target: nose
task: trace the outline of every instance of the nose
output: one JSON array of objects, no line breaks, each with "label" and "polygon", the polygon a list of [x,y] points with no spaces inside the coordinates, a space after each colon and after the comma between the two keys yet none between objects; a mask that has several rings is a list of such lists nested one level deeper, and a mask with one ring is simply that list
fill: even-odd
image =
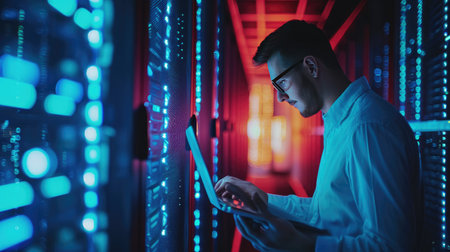
[{"label": "nose", "polygon": [[283,93],[279,91],[277,91],[277,98],[278,102],[282,102],[289,99],[289,96],[285,93]]}]

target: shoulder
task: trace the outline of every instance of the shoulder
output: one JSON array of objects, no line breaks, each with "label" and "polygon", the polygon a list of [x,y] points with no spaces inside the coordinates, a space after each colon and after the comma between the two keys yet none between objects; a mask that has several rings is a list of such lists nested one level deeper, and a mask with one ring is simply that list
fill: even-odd
[{"label": "shoulder", "polygon": [[346,121],[352,134],[362,130],[385,131],[386,133],[390,132],[395,134],[406,131],[412,134],[412,131],[408,123],[403,116],[399,113],[395,107],[376,94],[372,91],[368,91],[362,95],[357,99],[349,112],[349,115]]}]

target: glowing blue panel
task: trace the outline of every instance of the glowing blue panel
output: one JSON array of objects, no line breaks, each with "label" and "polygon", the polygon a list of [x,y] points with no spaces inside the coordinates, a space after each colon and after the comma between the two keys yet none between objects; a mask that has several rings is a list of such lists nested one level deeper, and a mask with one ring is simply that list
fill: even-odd
[{"label": "glowing blue panel", "polygon": [[67,194],[70,192],[71,188],[71,184],[69,179],[65,176],[56,176],[58,177],[53,177],[44,179],[41,183],[40,188],[42,193],[44,197],[49,198],[51,198]]},{"label": "glowing blue panel", "polygon": [[91,164],[96,163],[98,163],[100,160],[100,147],[97,145],[90,145],[85,147],[85,158],[86,162]]},{"label": "glowing blue panel", "polygon": [[103,114],[102,103],[98,101],[91,101],[86,104],[85,111],[85,118],[88,125],[95,126],[100,126],[103,122]]},{"label": "glowing blue panel", "polygon": [[98,184],[98,170],[92,167],[86,169],[83,175],[83,180],[86,186],[89,187],[96,187]]},{"label": "glowing blue panel", "polygon": [[56,162],[56,160],[52,160],[48,152],[43,149],[39,148],[32,148],[24,153],[22,160],[22,167],[24,172],[28,177],[33,178],[41,178],[47,175],[50,171],[53,166],[57,166],[52,162]]},{"label": "glowing blue panel", "polygon": [[21,182],[8,184],[0,186],[0,212],[20,207],[28,205],[32,203],[34,198],[34,192],[31,186],[28,182],[23,181]]},{"label": "glowing blue panel", "polygon": [[88,143],[94,144],[98,143],[100,139],[99,136],[99,129],[95,127],[87,127],[84,132],[85,137]]},{"label": "glowing blue panel", "polygon": [[2,234],[0,237],[0,251],[2,251],[13,246],[25,241],[29,239],[33,236],[33,226],[29,218],[23,215],[19,215],[11,218],[0,221],[0,234]]},{"label": "glowing blue panel", "polygon": [[5,106],[18,108],[25,109],[29,109],[33,107],[36,101],[36,91],[33,85],[26,83],[6,78],[0,77],[0,105]]},{"label": "glowing blue panel", "polygon": [[96,192],[92,191],[87,191],[89,192],[85,192],[84,196],[84,200],[86,207],[90,208],[94,208],[98,206],[98,196]]},{"label": "glowing blue panel", "polygon": [[82,222],[82,226],[86,232],[93,232],[97,230],[97,214],[93,213],[86,213],[83,218]]},{"label": "glowing blue panel", "polygon": [[75,11],[77,7],[77,0],[48,0],[48,3],[54,8],[62,14],[68,17],[72,15]]},{"label": "glowing blue panel", "polygon": [[70,97],[76,102],[80,102],[83,97],[83,87],[81,83],[66,79],[63,78],[58,81],[56,85],[56,94],[64,96]]},{"label": "glowing blue panel", "polygon": [[90,44],[92,48],[96,48],[96,49],[100,48],[103,43],[103,35],[101,31],[97,30],[90,30],[88,34],[88,38],[89,44]]},{"label": "glowing blue panel", "polygon": [[46,98],[44,102],[44,108],[47,113],[52,114],[64,116],[72,116],[75,111],[76,106],[74,100],[70,97],[59,95],[49,94]]},{"label": "glowing blue panel", "polygon": [[76,24],[83,29],[87,29],[90,28],[92,21],[92,14],[88,10],[83,8],[79,8],[75,13],[74,16],[74,20],[75,24]]},{"label": "glowing blue panel", "polygon": [[446,120],[431,120],[429,121],[409,121],[410,126],[414,132],[425,132],[444,131],[450,131],[450,121]]},{"label": "glowing blue panel", "polygon": [[0,76],[10,79],[31,84],[35,86],[39,83],[39,67],[35,63],[16,57],[6,54],[5,54],[0,57]]},{"label": "glowing blue panel", "polygon": [[90,83],[88,87],[88,98],[91,100],[96,100],[100,98],[101,96],[101,85],[98,83]]}]

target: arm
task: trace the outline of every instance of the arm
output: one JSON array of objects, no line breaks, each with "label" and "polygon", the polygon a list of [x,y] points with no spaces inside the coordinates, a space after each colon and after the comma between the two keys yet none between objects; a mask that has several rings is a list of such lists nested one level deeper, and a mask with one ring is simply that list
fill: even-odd
[{"label": "arm", "polygon": [[351,139],[351,146],[347,154],[347,161],[346,172],[353,198],[363,221],[363,233],[357,236],[329,237],[318,237],[316,244],[316,251],[414,251],[416,229],[415,222],[417,215],[415,205],[414,190],[417,185],[413,182],[414,174],[419,171],[413,170],[414,166],[407,152],[408,144],[412,144],[407,137],[401,139],[400,135],[407,136],[404,132],[373,123],[360,125],[354,133]]},{"label": "arm", "polygon": [[304,222],[308,222],[309,218],[309,209],[311,202],[311,198],[299,197],[295,195],[284,196],[272,194],[268,194],[268,208],[269,212],[275,216],[293,221]]},{"label": "arm", "polygon": [[[293,221],[302,222],[308,222],[308,215],[311,198],[305,198],[294,196],[296,195],[283,196],[272,194],[268,194],[261,190],[250,182],[244,181],[227,175],[216,183],[215,188],[217,195],[227,202],[231,202],[234,200],[238,200],[242,201],[243,205],[249,207],[249,209],[261,213],[267,210],[273,215],[275,216]],[[258,202],[261,204],[256,204]]]}]

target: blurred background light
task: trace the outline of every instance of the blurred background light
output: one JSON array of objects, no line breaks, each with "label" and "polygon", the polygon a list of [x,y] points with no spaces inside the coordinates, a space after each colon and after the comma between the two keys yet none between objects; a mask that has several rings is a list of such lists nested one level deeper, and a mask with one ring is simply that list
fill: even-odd
[{"label": "blurred background light", "polygon": [[81,83],[67,79],[64,78],[57,81],[56,88],[55,87],[56,94],[64,96],[70,97],[77,103],[81,101],[83,97],[83,87]]},{"label": "blurred background light", "polygon": [[21,58],[15,57],[8,54],[5,54],[0,57],[0,76],[10,79],[31,84],[35,86],[38,84],[39,80],[40,73],[38,65],[30,61],[25,60]]},{"label": "blurred background light", "polygon": [[32,203],[34,199],[34,192],[30,184],[25,181],[21,181],[21,182],[2,185],[0,187],[0,212],[20,207],[28,205]]},{"label": "blurred background light", "polygon": [[50,171],[53,164],[50,162],[56,162],[50,158],[49,153],[45,150],[41,148],[32,148],[24,153],[22,160],[22,167],[25,174],[26,175],[31,178],[41,178],[47,175]]},{"label": "blurred background light", "polygon": [[36,101],[37,96],[36,91],[33,85],[26,83],[6,78],[0,77],[0,105],[3,106],[18,108],[23,109],[29,109],[33,107]]},{"label": "blurred background light", "polygon": [[74,16],[74,20],[75,24],[76,24],[83,29],[85,29],[85,30],[91,27],[92,19],[93,21],[92,13],[87,10],[88,9],[82,8],[80,8],[75,12]]},{"label": "blurred background light", "polygon": [[44,197],[49,198],[51,198],[67,194],[70,192],[71,188],[71,184],[69,179],[65,176],[58,176],[56,177],[47,178],[43,180],[42,181],[40,187],[42,193]]},{"label": "blurred background light", "polygon": [[68,17],[72,15],[75,11],[77,7],[77,0],[48,0],[48,3],[54,8],[62,14]]},{"label": "blurred background light", "polygon": [[30,220],[27,216],[23,215],[18,215],[11,218],[0,221],[0,251],[2,251],[27,240],[33,237],[33,226]]},{"label": "blurred background light", "polygon": [[76,107],[74,100],[70,97],[59,95],[49,94],[46,98],[44,102],[44,108],[47,113],[56,115],[65,116],[71,116],[74,114]]}]

